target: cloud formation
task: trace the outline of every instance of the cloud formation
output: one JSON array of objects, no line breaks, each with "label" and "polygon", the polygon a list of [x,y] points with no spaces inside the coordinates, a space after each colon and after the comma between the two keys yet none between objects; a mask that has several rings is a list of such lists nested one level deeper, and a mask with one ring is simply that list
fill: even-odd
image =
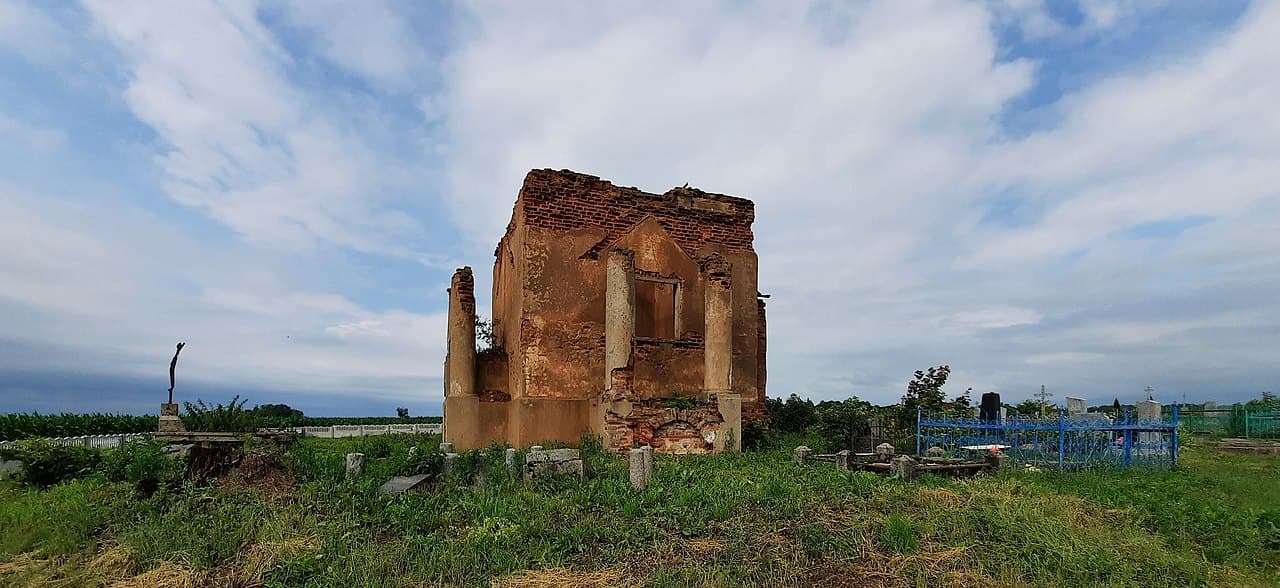
[{"label": "cloud formation", "polygon": [[[275,393],[307,391],[361,413],[369,398],[437,410],[444,335],[444,288],[454,265],[486,266],[525,172],[542,167],[575,169],[655,192],[683,183],[756,200],[762,290],[770,294],[770,394],[894,401],[914,370],[949,362],[955,389],[1000,390],[1013,400],[1048,388],[1102,402],[1136,398],[1146,384],[1175,397],[1236,399],[1272,386],[1280,327],[1280,263],[1280,170],[1280,78],[1280,6],[1266,2],[1214,18],[1155,0],[1086,0],[1069,5],[1028,0],[826,3],[573,3],[436,5],[233,0],[169,4],[89,1],[56,10],[22,1],[1,6],[0,76],[27,80],[0,97],[0,214],[0,374],[74,370],[106,378],[155,374],[178,336],[193,342],[184,367],[204,386]],[[1181,24],[1205,29],[1172,48],[1144,32]],[[86,396],[52,394],[46,410]]]}]

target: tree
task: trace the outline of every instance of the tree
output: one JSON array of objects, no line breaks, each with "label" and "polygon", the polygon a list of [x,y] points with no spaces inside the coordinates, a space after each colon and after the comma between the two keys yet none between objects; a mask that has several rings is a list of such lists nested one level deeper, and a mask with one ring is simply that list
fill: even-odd
[{"label": "tree", "polygon": [[280,419],[299,418],[304,416],[303,412],[293,408],[285,404],[263,404],[261,405],[256,405],[251,411],[255,417],[276,418]]},{"label": "tree", "polygon": [[476,338],[477,350],[479,354],[498,353],[502,352],[502,347],[501,342],[496,339],[494,328],[494,324],[492,320],[481,318],[477,318],[475,325],[476,329]]},{"label": "tree", "polygon": [[1255,410],[1280,410],[1280,400],[1275,393],[1268,391],[1261,392],[1261,398],[1248,401],[1244,405],[1246,409]]},{"label": "tree", "polygon": [[945,399],[942,388],[945,384],[950,372],[950,367],[946,365],[931,367],[926,371],[916,371],[912,380],[908,384],[906,393],[902,398],[901,404],[904,414],[909,413],[910,419],[914,421],[917,407],[927,410],[936,410],[942,407]]},{"label": "tree", "polygon": [[817,405],[817,430],[826,441],[829,450],[851,449],[853,437],[864,433],[868,427],[868,422],[874,410],[870,403],[854,396],[842,401],[825,401]]},{"label": "tree", "polygon": [[409,410],[405,407],[396,407],[397,418],[409,418]]},{"label": "tree", "polygon": [[1041,402],[1035,399],[1026,399],[1015,405],[1015,412],[1020,415],[1032,416],[1040,414]]},{"label": "tree", "polygon": [[1116,416],[1122,413],[1122,407],[1118,399],[1119,398],[1113,398],[1112,411]]},{"label": "tree", "polygon": [[810,400],[800,398],[795,394],[791,394],[785,402],[779,399],[770,398],[766,400],[770,415],[771,429],[783,433],[802,433],[817,423],[817,415],[816,408]]}]

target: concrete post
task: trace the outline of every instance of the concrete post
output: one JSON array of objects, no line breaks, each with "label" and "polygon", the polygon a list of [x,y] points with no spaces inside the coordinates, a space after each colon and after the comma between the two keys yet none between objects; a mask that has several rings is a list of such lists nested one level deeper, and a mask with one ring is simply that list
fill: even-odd
[{"label": "concrete post", "polygon": [[645,469],[645,452],[639,448],[632,448],[629,453],[629,479],[632,488],[641,488],[647,485],[648,479]]},{"label": "concrete post", "polygon": [[448,351],[445,368],[445,397],[443,438],[457,443],[464,448],[474,448],[478,443],[477,435],[479,410],[479,399],[475,391],[475,379],[476,371],[474,278],[470,267],[464,267],[454,271],[449,292],[447,347]]},{"label": "concrete post", "polygon": [[812,453],[812,450],[806,446],[797,446],[793,452],[793,457],[795,462],[800,465],[806,465]]},{"label": "concrete post", "polygon": [[835,454],[835,463],[837,471],[849,471],[849,464],[850,450],[843,450]]},{"label": "concrete post", "polygon": [[365,455],[361,453],[349,453],[345,455],[346,475],[349,478],[357,477],[363,474],[365,465]]},{"label": "concrete post", "polygon": [[646,445],[641,447],[644,455],[644,466],[646,474],[646,481],[652,477],[654,470],[654,449],[650,446]]},{"label": "concrete post", "polygon": [[517,450],[513,448],[506,448],[504,458],[504,463],[509,476],[515,478],[519,476],[519,467],[517,463]]},{"label": "concrete post", "polygon": [[[731,287],[731,265],[718,254],[711,254],[702,260],[701,267],[704,279],[704,387],[706,393],[715,395],[719,411],[723,419],[721,434],[717,439],[717,449],[735,451],[741,450],[742,425],[741,414],[742,397],[732,391],[732,347],[733,327]],[[732,446],[726,446],[726,442],[732,440]]]}]

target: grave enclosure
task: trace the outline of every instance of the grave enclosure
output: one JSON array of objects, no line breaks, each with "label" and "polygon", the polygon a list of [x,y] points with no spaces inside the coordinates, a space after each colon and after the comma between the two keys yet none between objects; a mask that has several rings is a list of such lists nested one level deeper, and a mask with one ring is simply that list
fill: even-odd
[{"label": "grave enclosure", "polygon": [[917,454],[925,448],[939,447],[948,455],[958,456],[998,448],[1015,463],[1038,467],[1070,470],[1094,467],[1127,467],[1135,465],[1171,466],[1178,464],[1179,414],[1177,406],[1165,417],[1158,402],[1149,400],[1138,403],[1136,414],[1128,412],[1115,418],[1099,413],[1083,413],[1083,402],[1067,404],[1069,408],[1051,417],[970,418],[919,413],[917,421]]}]

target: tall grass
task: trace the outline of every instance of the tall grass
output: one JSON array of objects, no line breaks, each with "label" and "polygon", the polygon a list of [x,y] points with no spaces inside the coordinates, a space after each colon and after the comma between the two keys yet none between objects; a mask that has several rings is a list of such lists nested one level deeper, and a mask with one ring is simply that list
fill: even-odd
[{"label": "tall grass", "polygon": [[[21,553],[61,557],[68,569],[86,569],[104,542],[120,544],[133,573],[171,565],[208,575],[215,586],[252,577],[269,586],[487,585],[491,580],[516,578],[531,585],[557,585],[588,578],[652,585],[821,585],[826,584],[1103,586],[1267,585],[1280,571],[1265,533],[1230,531],[1217,524],[1211,500],[1254,517],[1227,518],[1239,526],[1279,507],[1275,458],[1240,457],[1234,467],[1220,467],[1205,449],[1189,448],[1184,470],[1051,474],[1022,473],[959,480],[931,478],[909,483],[872,474],[794,465],[786,451],[710,456],[658,457],[653,484],[640,490],[629,487],[626,460],[588,449],[596,474],[591,480],[556,479],[529,484],[507,477],[497,448],[468,453],[466,469],[486,477],[483,486],[455,480],[430,493],[380,497],[378,485],[408,467],[410,446],[431,452],[438,438],[397,436],[327,440],[306,438],[287,452],[299,487],[286,495],[264,495],[252,490],[182,487],[141,498],[99,478],[62,484],[43,492],[0,486],[0,563]],[[353,450],[369,456],[364,476],[346,477],[341,456]],[[1193,488],[1208,488],[1203,501]],[[1229,546],[1235,556],[1216,555]]]}]

